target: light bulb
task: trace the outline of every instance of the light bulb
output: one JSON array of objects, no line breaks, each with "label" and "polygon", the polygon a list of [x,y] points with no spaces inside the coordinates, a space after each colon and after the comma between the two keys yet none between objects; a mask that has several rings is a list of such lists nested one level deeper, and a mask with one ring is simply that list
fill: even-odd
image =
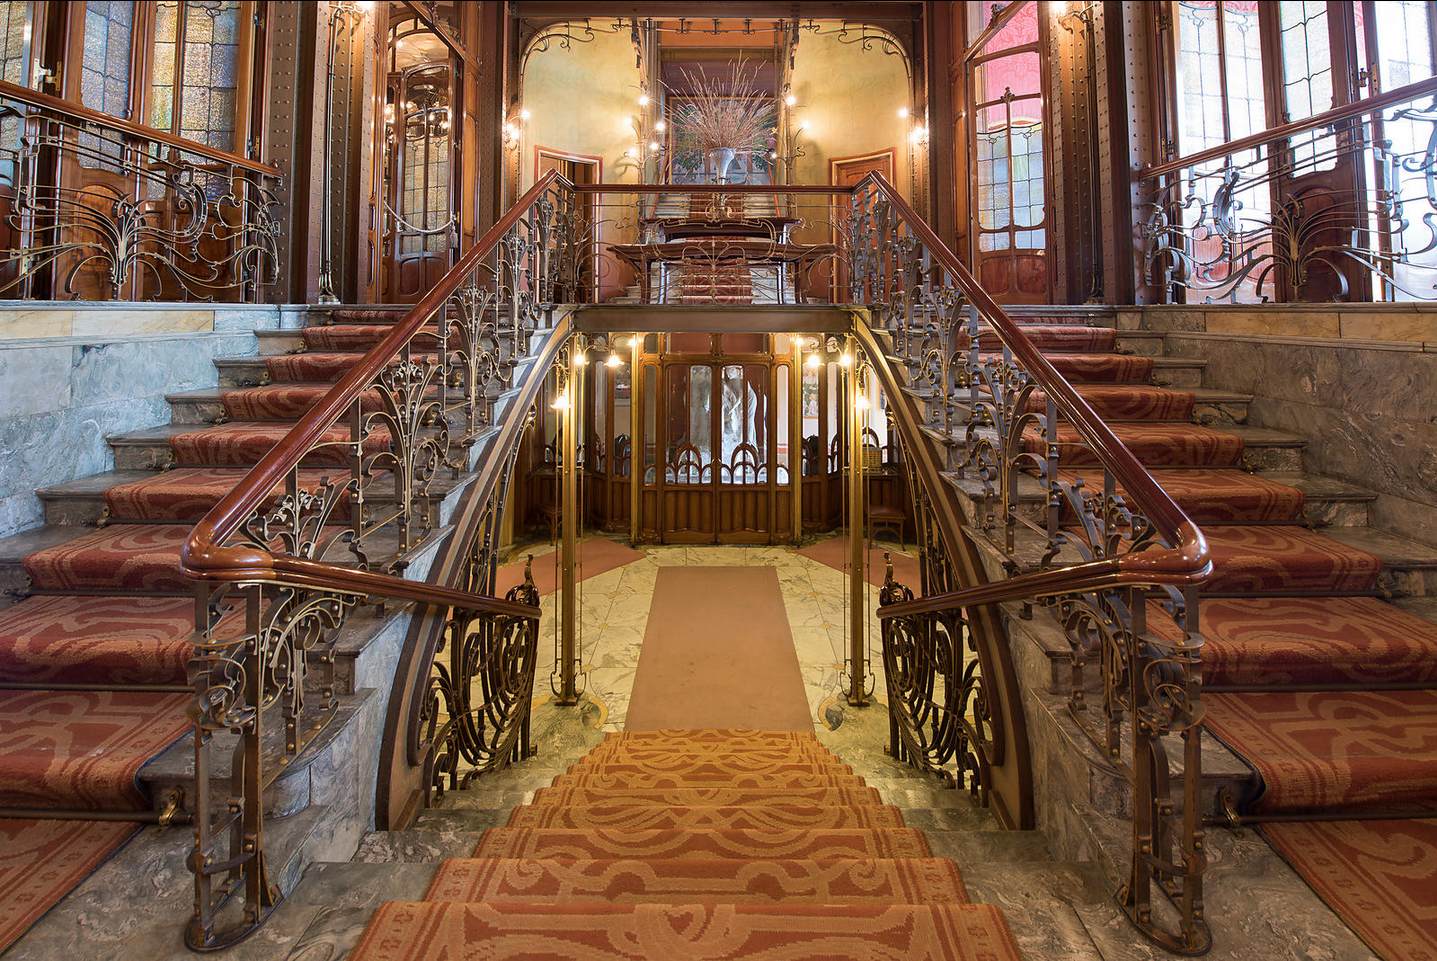
[{"label": "light bulb", "polygon": [[656,141],[652,141],[648,144],[650,152],[657,152],[660,148],[660,144]]},{"label": "light bulb", "polygon": [[520,109],[519,118],[522,122],[526,122],[531,119],[532,113],[527,109]]},{"label": "light bulb", "polygon": [[770,160],[776,160],[778,156],[776,151],[770,151],[768,156]]},{"label": "light bulb", "polygon": [[855,407],[861,411],[869,409],[870,403],[868,398],[860,393],[855,400]]},{"label": "light bulb", "polygon": [[625,156],[632,159],[637,157],[638,151],[636,147],[630,146],[625,150]]},{"label": "light bulb", "polygon": [[848,352],[844,352],[839,359],[840,365],[845,368],[851,367],[853,363],[853,358],[852,354]]},{"label": "light bulb", "polygon": [[658,132],[664,132],[666,129],[666,122],[661,119],[655,122],[655,130]]},{"label": "light bulb", "polygon": [[903,106],[897,109],[897,117],[905,119],[909,116],[910,112],[908,106]]},{"label": "light bulb", "polygon": [[791,93],[784,98],[785,105],[791,107],[795,105],[797,101],[796,96]]},{"label": "light bulb", "polygon": [[651,101],[649,95],[646,93],[642,93],[638,99],[638,105],[642,107],[647,107]]},{"label": "light bulb", "polygon": [[587,355],[581,351],[574,354],[573,365],[576,367],[584,367],[588,362]]},{"label": "light bulb", "polygon": [[821,364],[821,358],[816,352],[808,354],[805,360],[805,366],[811,370],[816,370],[820,368]]},{"label": "light bulb", "polygon": [[569,405],[567,390],[556,397],[551,406],[555,411],[564,411],[568,409]]},{"label": "light bulb", "polygon": [[622,360],[616,352],[611,351],[606,361],[606,365],[610,368],[617,368],[622,364]]}]

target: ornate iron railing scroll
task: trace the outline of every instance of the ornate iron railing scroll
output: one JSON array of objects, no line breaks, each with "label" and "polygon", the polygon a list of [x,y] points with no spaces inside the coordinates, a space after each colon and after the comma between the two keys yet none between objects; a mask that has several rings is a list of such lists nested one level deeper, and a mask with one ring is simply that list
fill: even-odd
[{"label": "ornate iron railing scroll", "polygon": [[1230,302],[1390,300],[1437,300],[1437,78],[1431,78],[1152,167],[1140,174],[1142,271],[1154,291],[1166,302]]},{"label": "ornate iron railing scroll", "polygon": [[[528,377],[568,334],[567,319],[556,319],[555,293],[574,269],[565,225],[573,186],[552,172],[541,179],[368,353],[364,355],[195,527],[181,553],[184,570],[198,581],[195,656],[190,669],[195,691],[195,910],[186,938],[194,949],[213,950],[245,937],[267,918],[280,895],[266,861],[265,822],[276,780],[336,715],[335,642],[350,613],[364,605],[411,602],[447,626],[442,651],[418,655],[424,675],[404,737],[434,786],[458,786],[468,776],[524,756],[538,619],[537,597],[527,582],[502,600],[492,596],[499,517],[516,451],[543,373]],[[457,546],[420,581],[401,577],[414,546],[435,531],[439,500],[467,477],[448,543]]]},{"label": "ornate iron railing scroll", "polygon": [[277,168],[152,128],[108,116],[37,91],[0,80],[0,295],[19,298],[261,302],[278,269],[280,175]]},{"label": "ornate iron railing scroll", "polygon": [[[1132,810],[1131,871],[1118,896],[1131,921],[1146,935],[1176,953],[1201,954],[1212,943],[1201,905],[1204,856],[1200,805],[1200,650],[1194,588],[1211,571],[1206,543],[1200,531],[892,187],[874,174],[854,188],[846,247],[853,302],[870,308],[869,340],[860,324],[860,339],[887,390],[905,395],[894,407],[913,470],[923,470],[929,453],[936,462],[916,495],[922,552],[923,598],[888,578],[880,609],[894,743],[901,754],[923,767],[953,763],[980,797],[988,791],[1012,736],[1004,667],[983,640],[985,611],[1002,602],[1040,602],[1051,607],[1067,634],[1073,681],[1069,710],[1106,758],[1128,777]],[[949,519],[930,497],[943,473],[955,478],[976,506],[971,519]],[[964,542],[982,537],[993,547],[1002,571],[996,578],[943,565],[963,562]],[[1176,912],[1154,911],[1154,888],[1171,899]],[[1181,778],[1168,758],[1173,749],[1182,752]],[[1085,453],[1064,464],[1061,454],[1080,446]]]}]

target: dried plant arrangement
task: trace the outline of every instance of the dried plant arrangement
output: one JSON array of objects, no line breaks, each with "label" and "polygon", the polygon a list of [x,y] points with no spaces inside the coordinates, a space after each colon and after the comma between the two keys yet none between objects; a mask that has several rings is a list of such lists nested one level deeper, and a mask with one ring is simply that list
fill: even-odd
[{"label": "dried plant arrangement", "polygon": [[771,136],[775,121],[775,103],[772,95],[759,90],[755,82],[759,68],[740,59],[734,63],[727,76],[710,77],[703,73],[681,72],[686,89],[674,116],[675,124],[688,130],[696,143],[705,151],[732,149],[737,154],[749,154],[765,148]]}]

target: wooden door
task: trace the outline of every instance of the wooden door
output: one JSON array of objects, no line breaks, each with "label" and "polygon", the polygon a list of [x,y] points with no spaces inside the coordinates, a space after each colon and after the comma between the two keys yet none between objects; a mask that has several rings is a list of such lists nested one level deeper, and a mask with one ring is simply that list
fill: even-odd
[{"label": "wooden door", "polygon": [[970,259],[977,279],[997,301],[1009,303],[1044,303],[1051,302],[1048,247],[1047,159],[1050,154],[1045,82],[1047,25],[1046,2],[1022,0],[1003,6],[969,5],[970,34],[977,38],[966,53],[963,68],[969,156]]},{"label": "wooden door", "polygon": [[[581,239],[576,290],[565,296],[580,304],[598,302],[623,291],[625,281],[616,264],[606,257],[601,238],[603,227],[599,214],[599,196],[591,194],[580,194],[577,199],[575,236]],[[552,170],[577,185],[602,183],[602,158],[540,146],[536,148],[535,180]]]},{"label": "wooden door", "polygon": [[[788,388],[776,389],[775,378],[789,376],[786,365],[775,366],[769,357],[754,354],[734,356],[669,356],[655,365],[660,392],[655,418],[646,417],[642,430],[655,432],[638,440],[658,456],[653,471],[645,467],[642,528],[656,535],[662,543],[768,544],[791,527],[791,480],[786,458],[778,449],[779,418],[787,418]],[[646,386],[654,381],[645,373]]]},{"label": "wooden door", "polygon": [[[878,173],[892,185],[895,175],[895,149],[889,148],[868,154],[843,158],[835,158],[830,161],[830,184],[847,187],[853,187],[871,173]],[[847,258],[841,255],[833,267],[826,260],[813,269],[809,278],[809,289],[824,292],[833,303],[847,303],[851,301],[845,264]],[[832,227],[832,241],[842,250],[846,239],[842,233],[842,226],[848,218],[848,198],[838,197],[833,202],[830,215]]]}]

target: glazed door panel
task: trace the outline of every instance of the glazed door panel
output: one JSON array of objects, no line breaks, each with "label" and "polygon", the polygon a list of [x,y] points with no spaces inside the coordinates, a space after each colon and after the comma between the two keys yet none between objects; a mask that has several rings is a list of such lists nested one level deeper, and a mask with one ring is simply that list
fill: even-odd
[{"label": "glazed door panel", "polygon": [[712,543],[715,533],[714,409],[712,402],[714,387],[714,369],[711,365],[678,363],[663,366],[664,393],[660,427],[660,448],[663,452],[663,474],[660,486],[660,534],[664,543]]},{"label": "glazed door panel", "polygon": [[654,488],[657,516],[653,524],[647,492],[643,503],[647,531],[654,529],[663,543],[772,543],[776,515],[780,514],[774,465],[776,412],[771,402],[773,367],[766,363],[699,363],[667,361],[660,366],[662,390],[654,440],[662,461],[656,471],[646,473],[646,485]]},{"label": "glazed door panel", "polygon": [[722,543],[769,543],[773,503],[771,477],[771,420],[769,380],[770,366],[766,364],[729,364],[722,367],[718,391],[720,458],[717,467],[716,497],[719,510],[716,526]]}]

